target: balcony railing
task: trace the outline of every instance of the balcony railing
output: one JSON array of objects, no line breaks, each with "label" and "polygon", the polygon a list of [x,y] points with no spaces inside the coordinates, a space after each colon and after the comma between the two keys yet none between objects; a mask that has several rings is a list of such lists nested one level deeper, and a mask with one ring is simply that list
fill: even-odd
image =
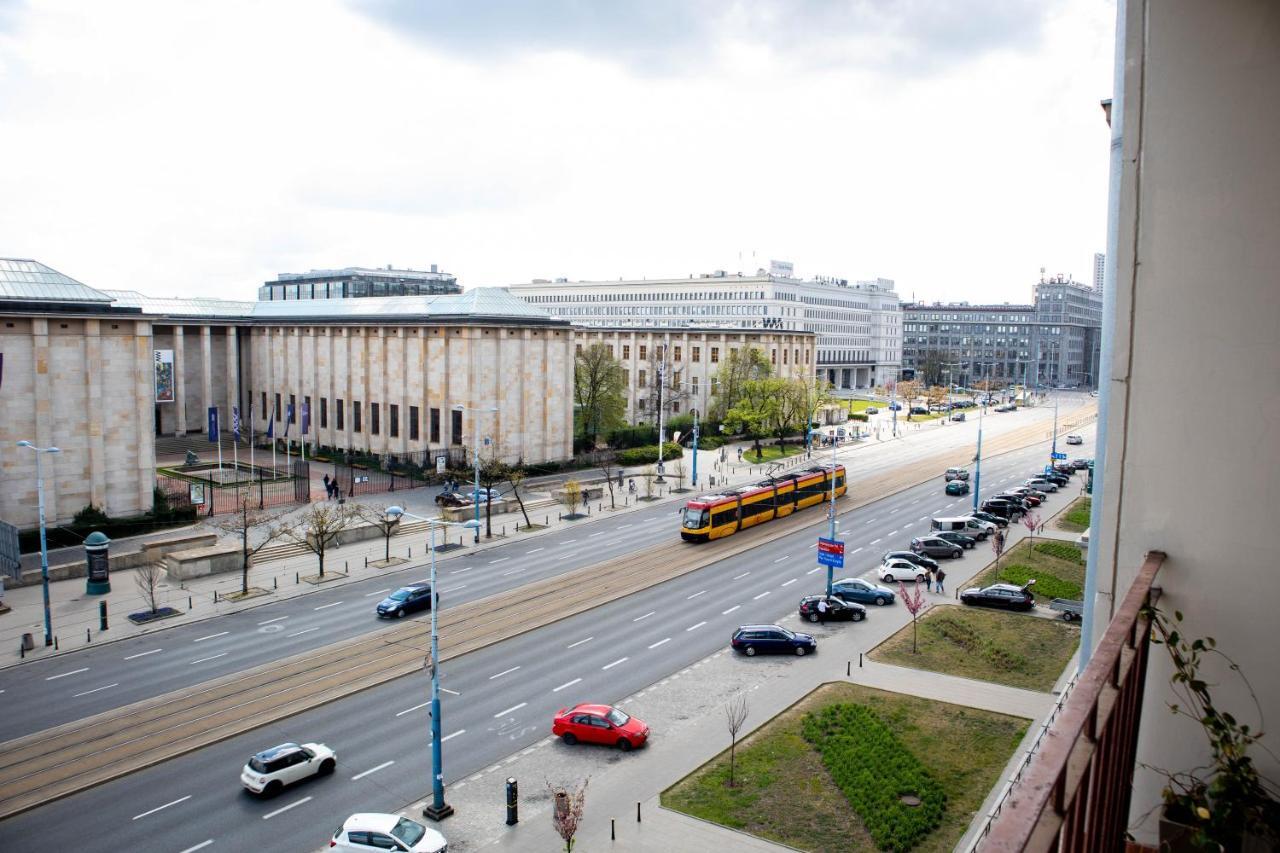
[{"label": "balcony railing", "polygon": [[1123,850],[1135,761],[1139,719],[1143,701],[1150,632],[1149,618],[1143,614],[1155,578],[1165,559],[1164,552],[1150,552],[1064,706],[1041,740],[1039,755],[1027,765],[1018,784],[1011,789],[974,846],[985,853],[1024,851],[1092,851]]}]

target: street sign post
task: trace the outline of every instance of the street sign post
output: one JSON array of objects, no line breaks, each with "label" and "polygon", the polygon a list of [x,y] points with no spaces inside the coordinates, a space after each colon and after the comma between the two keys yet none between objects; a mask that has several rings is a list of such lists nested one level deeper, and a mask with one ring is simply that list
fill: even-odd
[{"label": "street sign post", "polygon": [[1063,452],[1056,452],[1051,454],[1051,458],[1057,460],[1063,460],[1067,459],[1067,454]]},{"label": "street sign post", "polygon": [[839,569],[844,569],[844,542],[833,539],[820,537],[818,541],[818,565]]}]

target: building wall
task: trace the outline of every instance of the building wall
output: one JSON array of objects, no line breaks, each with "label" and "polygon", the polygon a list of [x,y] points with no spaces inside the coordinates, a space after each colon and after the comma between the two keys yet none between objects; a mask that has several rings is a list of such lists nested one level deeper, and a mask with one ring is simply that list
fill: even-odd
[{"label": "building wall", "polygon": [[[1270,533],[1280,501],[1280,290],[1276,282],[1280,251],[1280,110],[1276,110],[1276,82],[1280,77],[1280,7],[1265,1],[1130,0],[1126,25],[1123,152],[1113,369],[1107,378],[1108,452],[1099,542],[1099,630],[1105,625],[1114,600],[1128,589],[1148,549],[1165,550],[1169,557],[1156,581],[1163,589],[1160,608],[1185,613],[1184,637],[1212,636],[1250,678],[1268,722],[1280,717],[1280,679],[1275,678],[1274,625],[1280,598]],[[1209,755],[1199,725],[1170,713],[1169,657],[1153,646],[1137,761],[1179,771],[1202,765]],[[1259,721],[1252,702],[1239,680],[1218,666],[1210,675],[1216,704],[1253,728]],[[1138,766],[1131,816],[1135,821],[1158,802],[1162,778]],[[1275,736],[1252,754],[1261,774],[1280,780]],[[1153,817],[1134,833],[1150,842],[1156,829]],[[1212,403],[1199,395],[1210,388]]]}]

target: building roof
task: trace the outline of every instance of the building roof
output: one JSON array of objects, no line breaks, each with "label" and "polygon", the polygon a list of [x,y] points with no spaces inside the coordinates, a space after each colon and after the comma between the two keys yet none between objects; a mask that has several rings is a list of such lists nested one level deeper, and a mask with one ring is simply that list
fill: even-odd
[{"label": "building roof", "polygon": [[106,304],[112,301],[111,297],[47,266],[31,259],[16,259],[0,258],[0,299],[9,300]]},{"label": "building roof", "polygon": [[450,318],[518,320],[529,322],[567,324],[563,321],[553,319],[547,312],[501,288],[474,288],[461,294],[382,297],[377,298],[264,301],[253,303],[249,313],[254,320],[342,320],[379,319],[388,320],[418,318]]},{"label": "building roof", "polygon": [[153,297],[132,290],[105,290],[101,292],[114,299],[113,306],[138,309],[145,315],[203,318],[247,318],[252,312],[255,302],[224,300],[205,297],[187,298]]}]

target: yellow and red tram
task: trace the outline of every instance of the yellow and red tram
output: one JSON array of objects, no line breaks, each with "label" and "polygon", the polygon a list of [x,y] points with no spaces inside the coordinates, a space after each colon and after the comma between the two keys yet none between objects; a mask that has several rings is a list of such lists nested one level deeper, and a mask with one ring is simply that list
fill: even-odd
[{"label": "yellow and red tram", "polygon": [[834,481],[834,491],[837,498],[847,492],[846,473],[844,465],[812,467],[761,481],[744,487],[701,496],[688,501],[682,515],[681,537],[686,541],[701,542],[725,537],[741,530],[780,517],[784,517],[799,509],[830,500]]}]

